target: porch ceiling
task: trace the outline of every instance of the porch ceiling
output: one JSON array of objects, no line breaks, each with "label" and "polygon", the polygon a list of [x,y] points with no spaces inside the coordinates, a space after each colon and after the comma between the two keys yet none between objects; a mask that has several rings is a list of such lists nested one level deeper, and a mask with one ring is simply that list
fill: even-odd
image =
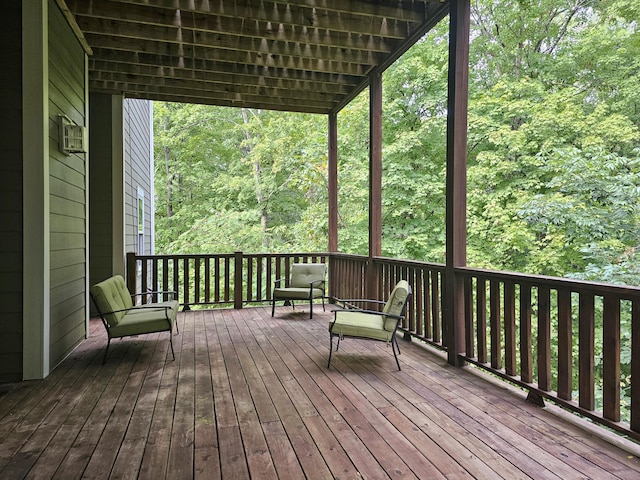
[{"label": "porch ceiling", "polygon": [[274,0],[65,0],[93,52],[89,59],[90,91],[124,95],[133,98],[315,113],[326,113],[339,110],[368,85],[370,72],[386,68],[448,13],[449,0],[381,0],[376,2],[337,0],[299,0],[290,2]]}]

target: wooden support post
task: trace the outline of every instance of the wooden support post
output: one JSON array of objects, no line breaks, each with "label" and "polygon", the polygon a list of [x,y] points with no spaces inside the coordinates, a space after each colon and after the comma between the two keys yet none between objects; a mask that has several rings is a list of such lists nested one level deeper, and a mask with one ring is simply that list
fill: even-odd
[{"label": "wooden support post", "polygon": [[133,252],[127,252],[126,257],[126,281],[128,290],[133,294],[137,293],[137,265],[136,254]]},{"label": "wooden support post", "polygon": [[242,309],[243,305],[243,251],[235,251],[234,272],[234,309]]},{"label": "wooden support post", "polygon": [[446,252],[445,309],[444,316],[446,336],[445,343],[448,349],[448,362],[454,365],[459,365],[458,353],[464,352],[464,289],[463,278],[456,276],[454,268],[466,266],[466,160],[467,136],[468,78],[470,0],[459,0],[450,3],[450,20],[447,139],[446,194]]},{"label": "wooden support post", "polygon": [[370,141],[369,164],[369,257],[367,267],[366,292],[367,298],[378,299],[379,281],[373,258],[381,255],[382,229],[382,209],[381,205],[382,185],[382,78],[380,72],[372,72],[370,76]]}]

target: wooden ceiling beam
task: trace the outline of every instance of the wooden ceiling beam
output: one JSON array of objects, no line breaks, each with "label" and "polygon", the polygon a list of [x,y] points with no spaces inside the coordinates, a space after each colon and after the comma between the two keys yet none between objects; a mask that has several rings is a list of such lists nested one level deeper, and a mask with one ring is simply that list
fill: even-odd
[{"label": "wooden ceiling beam", "polygon": [[316,113],[337,112],[367,86],[369,74],[382,72],[447,13],[449,0],[233,0],[64,0],[93,52],[88,64],[91,91],[125,94],[137,98]]},{"label": "wooden ceiling beam", "polygon": [[145,25],[141,26],[130,22],[121,22],[114,20],[104,20],[87,17],[79,17],[78,21],[86,36],[104,36],[110,41],[117,42],[123,38],[134,41],[139,40],[153,39],[157,42],[165,43],[175,49],[186,46],[193,48],[214,48],[226,51],[226,54],[236,56],[250,53],[254,55],[293,56],[299,58],[342,61],[340,62],[375,65],[383,58],[382,54],[373,50],[332,47],[288,41],[283,41],[234,35],[209,33],[184,29],[179,29]]},{"label": "wooden ceiling beam", "polygon": [[151,75],[140,75],[112,72],[101,72],[93,71],[89,80],[97,83],[102,81],[106,82],[123,83],[135,85],[172,89],[176,88],[194,90],[200,90],[203,94],[220,95],[228,94],[235,95],[253,95],[274,98],[305,99],[328,105],[332,105],[335,95],[330,93],[309,90],[287,89],[265,86],[257,84],[243,84],[221,83],[213,81],[196,81],[189,79],[170,78]]},{"label": "wooden ceiling beam", "polygon": [[419,24],[424,20],[425,10],[429,3],[442,3],[438,0],[395,0],[391,1],[379,0],[375,2],[356,0],[307,0],[294,2],[262,0],[258,2],[247,0],[104,0],[95,5],[85,0],[66,0],[74,12],[84,12],[98,16],[105,11],[102,5],[111,10],[122,11],[131,11],[131,16],[142,15],[135,21],[145,21],[145,8],[155,10],[154,19],[160,16],[170,18],[177,12],[198,15],[218,16],[233,19],[245,19],[249,21],[267,21],[293,25],[318,27],[349,32],[358,32],[357,27],[364,28],[363,33],[370,33],[372,27],[380,33],[385,32],[384,36],[394,36],[393,32],[406,29],[408,25]]},{"label": "wooden ceiling beam", "polygon": [[[111,93],[117,93],[126,92],[126,95],[137,94],[139,98],[162,98],[168,101],[181,101],[174,98],[189,99],[187,103],[210,103],[218,105],[233,106],[267,109],[282,109],[290,111],[314,111],[311,113],[328,113],[333,106],[322,102],[311,101],[306,99],[277,98],[273,99],[258,95],[244,95],[239,93],[231,95],[227,94],[218,96],[213,92],[207,93],[197,89],[175,87],[171,88],[146,85],[139,85],[134,83],[122,82],[94,81],[90,80],[89,84],[91,91],[99,91]],[[206,99],[208,102],[201,101]]]},{"label": "wooden ceiling beam", "polygon": [[361,76],[346,75],[339,73],[329,73],[269,67],[253,64],[225,62],[208,60],[200,58],[193,58],[118,50],[112,50],[96,48],[96,55],[89,59],[90,67],[99,60],[120,64],[124,69],[129,66],[143,65],[182,71],[186,74],[201,72],[209,72],[216,75],[239,75],[290,81],[311,82],[321,84],[334,84],[351,88],[363,81]]},{"label": "wooden ceiling beam", "polygon": [[330,59],[303,58],[291,55],[277,55],[252,52],[233,51],[219,48],[160,42],[151,40],[121,37],[113,37],[89,33],[85,35],[93,48],[111,49],[171,56],[179,58],[183,62],[189,59],[200,59],[261,66],[282,69],[289,69],[323,73],[337,73],[356,76],[365,75],[374,65],[351,63]]},{"label": "wooden ceiling beam", "polygon": [[297,90],[303,92],[319,92],[337,95],[346,95],[349,91],[349,85],[332,82],[324,82],[305,80],[286,79],[275,77],[237,74],[200,70],[187,70],[178,68],[135,64],[130,65],[100,60],[90,60],[90,71],[97,74],[110,73],[129,75],[138,75],[161,78],[180,79],[187,81],[209,82],[221,84],[254,86],[287,90]]}]

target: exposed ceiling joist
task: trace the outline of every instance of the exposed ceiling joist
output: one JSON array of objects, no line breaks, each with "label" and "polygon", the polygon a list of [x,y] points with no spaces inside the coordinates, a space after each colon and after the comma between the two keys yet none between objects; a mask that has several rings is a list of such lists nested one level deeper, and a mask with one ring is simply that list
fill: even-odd
[{"label": "exposed ceiling joist", "polygon": [[369,73],[386,67],[448,12],[448,3],[435,0],[382,0],[374,2],[336,0],[260,1],[244,0],[67,0],[67,5],[93,53],[89,60],[90,90],[158,100],[318,113],[328,113],[342,107],[367,86]]}]

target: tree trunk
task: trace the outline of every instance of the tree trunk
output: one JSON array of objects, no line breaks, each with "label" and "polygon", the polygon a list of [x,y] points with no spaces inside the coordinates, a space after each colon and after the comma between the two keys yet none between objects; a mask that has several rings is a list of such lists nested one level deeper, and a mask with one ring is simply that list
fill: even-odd
[{"label": "tree trunk", "polygon": [[[259,160],[257,159],[252,162],[252,173],[255,186],[256,198],[261,214],[260,220],[263,234],[263,245],[268,251],[269,245],[269,239],[267,234],[268,218],[267,204],[265,204],[261,178],[262,176],[262,167]],[[251,152],[251,147],[250,145],[251,135],[249,131],[246,127],[244,131],[247,144],[244,153],[247,158]],[[247,109],[241,108],[244,125],[247,126],[249,122]]]},{"label": "tree trunk", "polygon": [[[171,218],[173,214],[173,187],[172,170],[170,165],[171,159],[170,148],[166,145],[164,146],[165,166],[166,189],[167,191],[167,218]],[[163,125],[164,130],[167,131],[168,129],[168,119],[165,118],[165,121]]]}]

